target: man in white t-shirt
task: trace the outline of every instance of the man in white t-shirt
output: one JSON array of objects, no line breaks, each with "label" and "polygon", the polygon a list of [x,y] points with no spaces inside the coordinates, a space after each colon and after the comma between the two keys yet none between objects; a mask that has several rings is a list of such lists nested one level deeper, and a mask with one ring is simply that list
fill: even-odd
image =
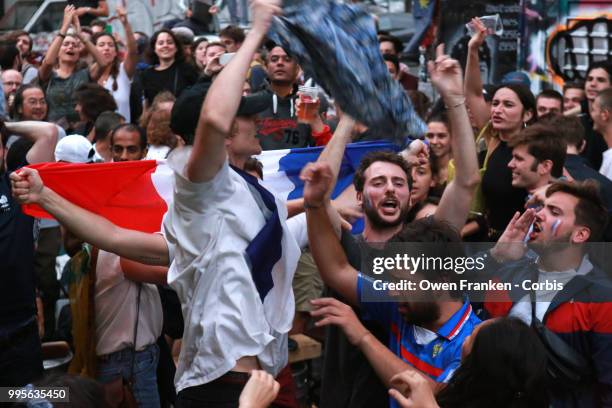
[{"label": "man in white t-shirt", "polygon": [[[179,392],[178,407],[191,403],[200,406],[218,398],[235,404],[250,371],[262,368],[275,375],[287,364],[287,336],[294,314],[291,281],[300,252],[298,244],[306,245],[305,223],[303,214],[286,222],[286,206],[260,186],[252,176],[246,175],[240,170],[240,159],[261,150],[255,135],[254,117],[236,116],[241,99],[242,87],[252,57],[268,28],[273,15],[281,10],[274,1],[256,0],[253,4],[254,25],[242,47],[211,87],[201,113],[193,148],[175,151],[169,160],[176,173],[175,198],[164,220],[164,235],[144,233],[118,228],[102,218],[78,208],[43,186],[35,171],[27,170],[13,177],[17,198],[24,202],[37,202],[80,236],[100,248],[111,249],[119,255],[148,264],[171,266],[167,276],[169,284],[176,290],[182,303],[185,326],[182,348],[175,380]],[[242,148],[244,155],[237,154]]]}]

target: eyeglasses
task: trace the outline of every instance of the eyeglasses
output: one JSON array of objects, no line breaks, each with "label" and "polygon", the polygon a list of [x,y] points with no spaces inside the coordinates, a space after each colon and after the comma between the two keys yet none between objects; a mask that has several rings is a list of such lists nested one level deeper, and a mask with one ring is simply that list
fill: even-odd
[{"label": "eyeglasses", "polygon": [[8,86],[14,86],[18,87],[21,86],[21,82],[9,81],[5,82],[3,82],[3,85]]}]

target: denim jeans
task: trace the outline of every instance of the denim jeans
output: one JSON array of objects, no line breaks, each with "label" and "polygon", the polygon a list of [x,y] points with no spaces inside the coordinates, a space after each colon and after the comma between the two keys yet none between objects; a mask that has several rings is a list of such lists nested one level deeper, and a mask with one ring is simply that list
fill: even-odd
[{"label": "denim jeans", "polygon": [[[136,352],[134,363],[134,384],[133,388],[134,396],[140,407],[160,407],[159,395],[157,385],[157,377],[156,373],[159,357],[159,350],[157,344],[151,344],[141,351]],[[127,380],[130,378],[133,350],[128,348],[106,355],[103,359],[98,359],[97,380],[103,383],[109,383],[121,376]]]}]

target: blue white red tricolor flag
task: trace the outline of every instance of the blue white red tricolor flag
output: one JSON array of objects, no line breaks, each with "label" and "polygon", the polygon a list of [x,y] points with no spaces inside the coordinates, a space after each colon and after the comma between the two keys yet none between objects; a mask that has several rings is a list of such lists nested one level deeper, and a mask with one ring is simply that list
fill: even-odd
[{"label": "blue white red tricolor flag", "polygon": [[[162,218],[173,198],[174,175],[172,171],[165,161],[132,161],[130,162],[90,164],[46,163],[29,166],[38,170],[46,186],[73,203],[108,219],[112,222],[122,227],[148,232],[160,231]],[[257,157],[263,164],[264,179],[261,183],[276,196],[284,200],[300,198],[303,194],[303,184],[299,177],[300,171],[307,163],[316,161],[324,147],[307,148],[267,151]],[[349,144],[345,151],[336,187],[332,196],[335,197],[352,183],[353,176],[363,156],[372,151],[383,150],[397,151],[399,147],[387,142],[378,141]],[[41,208],[35,205],[24,205],[24,213],[41,218],[52,218]]]}]

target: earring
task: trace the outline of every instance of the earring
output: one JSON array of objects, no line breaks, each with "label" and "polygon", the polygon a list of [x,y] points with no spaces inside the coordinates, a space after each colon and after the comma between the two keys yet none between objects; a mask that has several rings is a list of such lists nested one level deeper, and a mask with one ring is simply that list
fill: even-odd
[{"label": "earring", "polygon": [[526,128],[527,127],[527,123],[525,121],[523,124],[523,128]]}]

